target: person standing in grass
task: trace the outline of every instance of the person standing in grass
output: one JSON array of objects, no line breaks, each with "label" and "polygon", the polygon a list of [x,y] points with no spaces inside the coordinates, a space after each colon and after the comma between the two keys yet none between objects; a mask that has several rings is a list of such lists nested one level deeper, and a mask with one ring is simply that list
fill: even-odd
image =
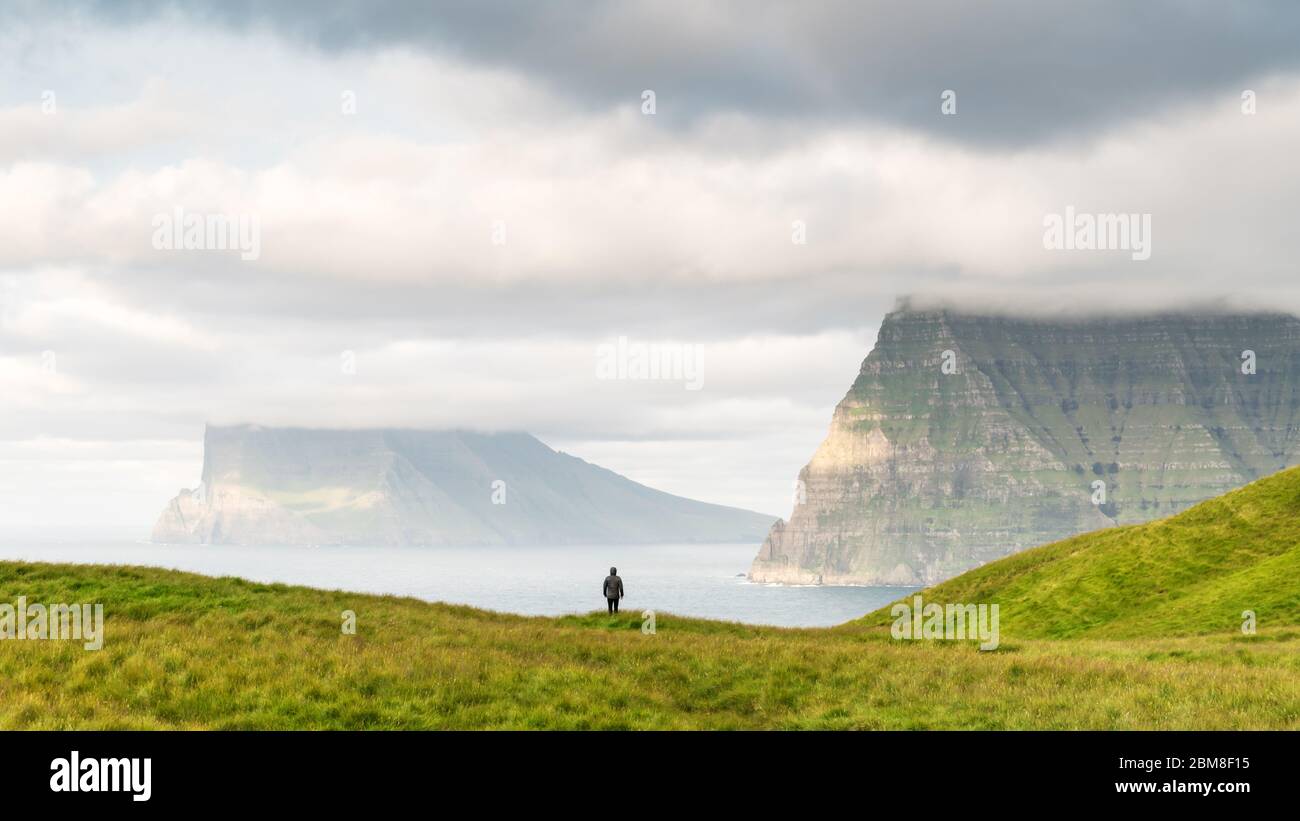
[{"label": "person standing in grass", "polygon": [[617,567],[611,567],[609,576],[604,580],[603,588],[604,594],[607,599],[608,611],[611,614],[618,613],[619,607],[619,600],[623,597],[624,593],[623,583],[621,579],[617,574]]}]

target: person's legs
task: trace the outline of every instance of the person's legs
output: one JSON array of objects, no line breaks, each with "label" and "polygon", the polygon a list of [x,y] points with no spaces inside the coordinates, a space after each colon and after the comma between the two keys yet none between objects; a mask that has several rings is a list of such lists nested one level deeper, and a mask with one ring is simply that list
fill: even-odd
[{"label": "person's legs", "polygon": [[612,599],[613,612],[618,614],[619,610],[619,599],[617,598]]},{"label": "person's legs", "polygon": [[607,598],[607,602],[608,612],[611,614],[615,612],[616,608],[616,599]]}]

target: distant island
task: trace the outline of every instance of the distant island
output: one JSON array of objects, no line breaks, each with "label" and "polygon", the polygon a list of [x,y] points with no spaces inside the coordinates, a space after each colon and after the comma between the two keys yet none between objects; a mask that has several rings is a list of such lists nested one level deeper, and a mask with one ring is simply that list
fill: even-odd
[{"label": "distant island", "polygon": [[555,451],[530,434],[390,429],[340,430],[209,425],[205,430],[203,474],[198,488],[184,489],[166,505],[151,534],[154,542],[180,544],[301,545],[517,545],[760,542],[778,517],[697,501],[656,490],[573,456]]}]

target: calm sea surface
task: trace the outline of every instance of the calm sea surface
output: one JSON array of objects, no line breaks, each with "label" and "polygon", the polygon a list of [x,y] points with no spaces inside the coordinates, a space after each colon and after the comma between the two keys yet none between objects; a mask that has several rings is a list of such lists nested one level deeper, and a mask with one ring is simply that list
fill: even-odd
[{"label": "calm sea surface", "polygon": [[167,546],[127,542],[47,542],[0,541],[0,559],[57,562],[154,565],[213,576],[236,576],[260,582],[278,582],[359,592],[393,594],[530,615],[557,615],[605,608],[600,586],[611,565],[618,567],[627,591],[622,607],[628,611],[653,610],[709,618],[779,626],[831,626],[858,617],[915,589],[899,587],[788,587],[748,583],[743,577],[757,551],[757,545],[665,545],[557,547],[425,548]]}]

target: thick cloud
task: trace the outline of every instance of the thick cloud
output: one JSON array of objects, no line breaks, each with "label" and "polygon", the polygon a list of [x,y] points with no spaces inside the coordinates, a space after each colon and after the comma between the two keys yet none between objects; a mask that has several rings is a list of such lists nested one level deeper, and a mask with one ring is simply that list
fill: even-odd
[{"label": "thick cloud", "polygon": [[[1233,3],[1028,0],[913,2],[826,0],[819,2],[644,0],[626,2],[454,0],[450,2],[359,0],[327,4],[312,2],[119,2],[104,0],[53,5],[128,26],[170,15],[242,31],[264,29],[329,52],[401,47],[421,50],[538,79],[552,92],[591,108],[639,105],[642,89],[656,91],[660,121],[683,124],[728,111],[774,120],[799,119],[813,127],[857,121],[904,127],[963,142],[1016,147],[1050,139],[1074,139],[1213,94],[1232,107],[1247,80],[1295,70],[1300,62],[1300,6],[1287,0]],[[940,93],[957,91],[957,116],[940,115]]]},{"label": "thick cloud", "polygon": [[[574,453],[671,491],[784,515],[794,472],[807,460],[897,294],[1012,311],[1136,311],[1205,303],[1300,310],[1300,237],[1291,224],[1300,204],[1300,86],[1293,63],[1296,24],[1290,6],[1023,6],[963,3],[902,12],[863,5],[444,4],[436,14],[401,5],[290,6],[61,3],[0,11],[0,463],[0,530],[68,518],[147,528],[163,499],[198,476],[198,442],[204,421],[343,426],[525,428]],[[1154,253],[1141,263],[1125,252],[1060,252],[1043,248],[1043,218],[1071,206],[1085,212],[1150,214]],[[595,380],[595,347],[618,338],[701,346],[705,386]],[[261,256],[153,248],[153,219],[176,208],[257,218]],[[939,90],[958,90],[957,116],[938,114]],[[1238,96],[1244,83],[1257,92],[1258,112],[1243,115]],[[639,113],[642,88],[658,91],[656,116]],[[356,91],[356,114],[340,111],[341,92]],[[42,107],[45,90],[57,94],[57,111]],[[509,240],[492,243],[498,221]]]}]

